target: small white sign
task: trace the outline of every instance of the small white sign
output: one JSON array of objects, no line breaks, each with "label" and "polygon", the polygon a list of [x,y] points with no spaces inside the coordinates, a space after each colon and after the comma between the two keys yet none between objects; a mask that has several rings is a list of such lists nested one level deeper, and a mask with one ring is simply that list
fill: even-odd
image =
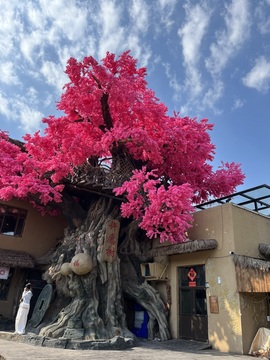
[{"label": "small white sign", "polygon": [[4,279],[4,280],[8,279],[10,268],[8,267],[0,267],[0,279]]}]

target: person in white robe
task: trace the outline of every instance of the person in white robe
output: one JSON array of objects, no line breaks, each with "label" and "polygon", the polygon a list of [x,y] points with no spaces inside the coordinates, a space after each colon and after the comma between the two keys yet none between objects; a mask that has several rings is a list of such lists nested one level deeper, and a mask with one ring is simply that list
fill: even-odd
[{"label": "person in white robe", "polygon": [[15,334],[19,334],[21,335],[25,333],[25,329],[27,321],[29,311],[30,307],[30,301],[32,297],[31,285],[29,282],[25,287],[21,298],[19,308],[16,316],[15,325]]}]

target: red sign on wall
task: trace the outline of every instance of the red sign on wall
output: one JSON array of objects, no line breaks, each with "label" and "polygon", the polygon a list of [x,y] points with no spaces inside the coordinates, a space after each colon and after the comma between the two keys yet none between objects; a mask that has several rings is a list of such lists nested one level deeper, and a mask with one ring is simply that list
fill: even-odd
[{"label": "red sign on wall", "polygon": [[108,262],[112,262],[116,259],[117,255],[117,246],[119,233],[120,223],[118,220],[112,220],[107,223],[106,228],[106,232],[103,251],[103,260]]},{"label": "red sign on wall", "polygon": [[196,285],[196,281],[194,281],[197,275],[197,274],[193,268],[191,268],[188,272],[187,274],[188,278],[192,281],[189,281],[189,286],[191,287],[195,287]]}]

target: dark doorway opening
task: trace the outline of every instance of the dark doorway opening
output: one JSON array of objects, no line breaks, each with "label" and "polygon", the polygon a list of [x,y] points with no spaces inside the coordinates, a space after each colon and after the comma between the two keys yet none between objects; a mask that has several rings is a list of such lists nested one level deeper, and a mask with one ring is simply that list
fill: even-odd
[{"label": "dark doorway opening", "polygon": [[204,341],[208,341],[208,328],[207,305],[206,297],[205,276],[205,267],[202,265],[198,265],[179,268],[179,332],[180,338],[191,340]]},{"label": "dark doorway opening", "polygon": [[29,314],[28,315],[28,319],[31,319],[32,314],[37,300],[42,290],[45,286],[47,283],[46,281],[42,279],[42,272],[38,270],[29,270],[27,275],[27,279],[26,282],[30,282],[32,286],[32,291],[33,295],[31,299],[30,306]]}]

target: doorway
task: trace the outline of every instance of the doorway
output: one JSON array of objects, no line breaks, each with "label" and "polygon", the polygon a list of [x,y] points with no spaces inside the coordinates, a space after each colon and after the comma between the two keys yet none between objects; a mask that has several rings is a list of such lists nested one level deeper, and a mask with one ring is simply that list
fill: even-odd
[{"label": "doorway", "polygon": [[27,278],[26,282],[30,282],[32,286],[32,291],[33,295],[31,299],[30,306],[29,314],[28,315],[28,319],[31,319],[32,314],[36,303],[40,293],[47,283],[46,281],[42,279],[42,274],[44,274],[40,271],[35,269],[28,271]]},{"label": "doorway", "polygon": [[179,334],[180,338],[184,339],[202,341],[208,341],[208,328],[207,305],[206,297],[205,276],[205,265],[199,265],[193,266],[180,267],[178,276],[179,282]]}]

